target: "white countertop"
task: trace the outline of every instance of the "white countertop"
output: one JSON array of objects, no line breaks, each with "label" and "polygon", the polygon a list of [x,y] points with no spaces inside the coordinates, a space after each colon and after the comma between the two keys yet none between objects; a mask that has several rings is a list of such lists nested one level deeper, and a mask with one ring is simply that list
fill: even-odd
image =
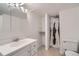
[{"label": "white countertop", "polygon": [[12,42],[4,45],[0,45],[0,54],[5,56],[6,55],[7,55],[23,47],[27,45],[36,41],[35,39],[26,38],[26,39],[19,40],[18,42]]}]

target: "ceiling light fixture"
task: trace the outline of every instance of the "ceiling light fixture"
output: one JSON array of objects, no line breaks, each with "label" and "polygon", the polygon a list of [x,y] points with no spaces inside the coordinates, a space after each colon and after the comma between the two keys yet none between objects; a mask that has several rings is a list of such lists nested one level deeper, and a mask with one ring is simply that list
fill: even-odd
[{"label": "ceiling light fixture", "polygon": [[27,8],[26,10],[23,6],[24,3],[8,3],[9,6],[14,7],[21,10],[23,13],[27,13]]}]

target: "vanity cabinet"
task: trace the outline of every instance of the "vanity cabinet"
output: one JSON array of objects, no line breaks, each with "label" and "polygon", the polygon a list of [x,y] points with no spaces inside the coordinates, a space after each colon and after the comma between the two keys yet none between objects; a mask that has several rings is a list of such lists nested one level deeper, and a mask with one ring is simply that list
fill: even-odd
[{"label": "vanity cabinet", "polygon": [[31,55],[30,52],[30,46],[29,45],[27,46],[22,48],[9,54],[7,55],[10,56],[30,56]]},{"label": "vanity cabinet", "polygon": [[9,54],[6,56],[37,56],[38,55],[37,52],[37,42],[34,42],[20,49]]},{"label": "vanity cabinet", "polygon": [[37,51],[38,53],[38,49],[37,44],[38,44],[36,39],[26,38],[27,39],[22,39],[17,42],[11,42],[7,44],[1,45],[0,48],[0,55],[3,56],[37,56],[38,55]]}]

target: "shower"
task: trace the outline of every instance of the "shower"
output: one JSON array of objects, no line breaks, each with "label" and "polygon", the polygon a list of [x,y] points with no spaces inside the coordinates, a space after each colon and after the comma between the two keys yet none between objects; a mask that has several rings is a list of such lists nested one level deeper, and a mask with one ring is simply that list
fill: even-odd
[{"label": "shower", "polygon": [[59,28],[60,25],[59,20],[59,16],[57,14],[56,16],[52,16],[50,20],[50,46],[58,48],[59,46],[60,34],[60,26]]}]

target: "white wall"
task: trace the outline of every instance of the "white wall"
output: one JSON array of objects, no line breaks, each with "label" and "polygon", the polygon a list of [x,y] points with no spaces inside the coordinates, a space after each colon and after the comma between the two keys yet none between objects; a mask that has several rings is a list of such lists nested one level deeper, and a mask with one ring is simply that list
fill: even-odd
[{"label": "white wall", "polygon": [[[19,38],[26,38],[29,37],[30,38],[38,39],[38,43],[39,43],[38,45],[40,46],[41,44],[40,44],[40,36],[39,33],[41,31],[42,21],[41,22],[42,18],[36,14],[34,13],[29,13],[27,14],[27,19],[21,19],[22,18],[14,17],[14,16],[12,16],[11,24],[10,23],[8,23],[8,26],[10,29],[9,31],[10,31],[10,33],[8,32],[4,34],[0,34],[0,44],[3,44],[10,42],[15,38],[19,37]],[[8,19],[6,18],[5,19],[8,22]],[[2,25],[3,28],[4,24]],[[0,24],[3,24],[0,22]],[[0,25],[0,28],[1,28],[1,25]],[[6,27],[5,29],[7,29]],[[6,15],[9,16],[9,15]],[[1,20],[1,17],[0,17]],[[11,26],[9,27],[9,26]],[[5,23],[6,24],[6,23]],[[11,27],[11,28],[10,27]]]},{"label": "white wall", "polygon": [[38,39],[38,44],[40,47],[42,43],[41,42],[41,35],[38,33],[41,31],[42,27],[42,17],[41,17],[34,13],[30,13],[30,11],[27,15],[27,25],[26,29],[28,34],[27,37],[32,37],[30,38]]},{"label": "white wall", "polygon": [[45,16],[43,16],[42,19],[42,31],[46,32],[45,31]]},{"label": "white wall", "polygon": [[[43,16],[42,19],[42,32],[45,32],[45,16]],[[45,34],[42,34],[42,45],[46,46],[45,45]]]},{"label": "white wall", "polygon": [[[66,10],[64,10],[60,12],[60,33],[61,43],[61,47],[64,45],[62,44],[64,40],[65,41],[78,42],[79,40],[79,7],[75,7],[77,8],[73,8]],[[72,47],[74,47],[73,45]],[[76,51],[76,48],[75,49]]]},{"label": "white wall", "polygon": [[42,18],[42,32],[45,32],[45,34],[42,34],[42,45],[44,45],[46,50],[48,50],[49,46],[50,34],[50,27],[49,29],[50,25],[49,21],[50,23],[50,18],[48,14],[46,12],[45,14]]},{"label": "white wall", "polygon": [[49,46],[49,41],[50,33],[48,32],[50,32],[49,28],[50,30],[49,25],[49,17],[47,13],[45,15],[45,49],[48,50]]}]

